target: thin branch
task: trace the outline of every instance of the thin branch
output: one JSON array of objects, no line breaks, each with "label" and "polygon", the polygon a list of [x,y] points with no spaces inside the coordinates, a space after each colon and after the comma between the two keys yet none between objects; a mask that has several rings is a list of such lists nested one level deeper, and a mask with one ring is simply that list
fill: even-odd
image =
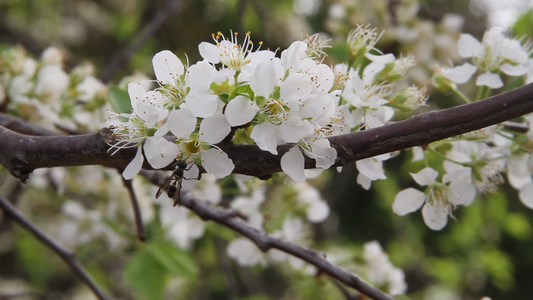
[{"label": "thin branch", "polygon": [[0,196],[0,208],[4,211],[5,215],[10,217],[19,225],[27,230],[41,242],[53,250],[71,269],[77,277],[89,287],[98,299],[103,300],[109,299],[99,288],[82,266],[75,258],[75,254],[62,247],[38,228],[29,220],[14,206],[6,199]]},{"label": "thin branch", "polygon": [[157,13],[154,16],[151,21],[138,32],[137,32],[132,36],[136,37],[129,47],[123,50],[117,55],[115,57],[106,70],[102,73],[101,80],[104,82],[108,82],[116,72],[119,69],[141,48],[154,33],[158,31],[164,23],[179,6],[181,0],[167,0],[165,4],[161,6]]},{"label": "thin branch", "polygon": [[[124,185],[128,191],[132,205],[135,221],[137,231],[137,235],[139,240],[145,242],[146,238],[144,227],[142,220],[141,212],[139,207],[137,198],[134,190],[132,184],[132,180],[128,180],[124,179],[121,175],[119,175],[122,179]],[[120,171],[119,174],[121,173]]]},{"label": "thin branch", "polygon": [[281,239],[272,236],[251,226],[235,217],[235,212],[232,210],[218,207],[214,207],[206,203],[193,198],[189,193],[185,193],[181,198],[180,204],[188,208],[203,219],[210,220],[229,228],[247,237],[253,242],[264,252],[274,248],[299,258],[316,267],[322,272],[355,289],[372,299],[379,300],[393,300],[391,296],[372,286],[363,280],[358,276],[339,267],[328,261],[323,253],[296,245]]},{"label": "thin branch", "polygon": [[3,126],[19,133],[30,135],[42,136],[46,136],[61,135],[60,133],[50,130],[44,128],[39,126],[22,120],[16,117],[0,112],[0,126]]},{"label": "thin branch", "polygon": [[508,130],[513,131],[520,133],[525,133],[529,131],[529,124],[525,123],[520,123],[508,121],[503,123],[503,127]]},{"label": "thin branch", "polygon": [[336,280],[332,278],[331,280],[334,285],[339,289],[344,296],[346,300],[363,300],[363,298],[364,296],[360,294],[356,295],[352,295],[348,289],[347,289],[341,284]]}]

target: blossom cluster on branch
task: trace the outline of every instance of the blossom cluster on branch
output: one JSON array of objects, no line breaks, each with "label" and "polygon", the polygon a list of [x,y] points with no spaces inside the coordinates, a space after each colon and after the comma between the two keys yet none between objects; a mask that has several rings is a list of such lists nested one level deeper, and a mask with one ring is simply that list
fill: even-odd
[{"label": "blossom cluster on branch", "polygon": [[[338,64],[332,67],[322,63],[326,41],[317,36],[310,37],[307,42],[299,41],[293,43],[277,57],[275,51],[255,49],[247,33],[242,44],[238,44],[238,33],[232,33],[229,39],[219,33],[213,36],[215,44],[203,42],[198,46],[203,60],[186,68],[178,57],[166,50],[156,54],[152,60],[158,85],[155,90],[144,91],[139,83],[130,83],[128,87],[133,113],[117,113],[111,124],[118,142],[110,146],[112,151],[130,147],[138,147],[137,155],[124,172],[124,178],[132,178],[142,168],[143,154],[153,168],[164,168],[176,159],[185,161],[192,166],[199,165],[219,179],[229,175],[234,167],[233,163],[217,145],[221,143],[256,144],[261,150],[277,155],[277,145],[291,143],[295,145],[281,157],[281,168],[293,179],[300,182],[306,179],[304,168],[304,154],[315,160],[317,168],[326,169],[334,165],[337,154],[327,138],[356,130],[381,126],[394,116],[394,107],[409,110],[415,109],[426,102],[425,89],[413,87],[395,88],[392,83],[402,78],[415,63],[412,56],[397,58],[391,54],[383,54],[374,47],[379,37],[376,30],[361,25],[350,34],[347,44],[353,56],[352,64]],[[175,141],[168,141],[165,137],[170,131]]]}]

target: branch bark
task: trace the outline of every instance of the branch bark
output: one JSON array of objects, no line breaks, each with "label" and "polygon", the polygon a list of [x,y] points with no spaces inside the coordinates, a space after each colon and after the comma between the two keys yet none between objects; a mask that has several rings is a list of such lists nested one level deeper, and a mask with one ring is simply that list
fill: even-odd
[{"label": "branch bark", "polygon": [[[340,166],[354,161],[419,145],[423,145],[457,135],[476,130],[505,121],[533,112],[533,83],[520,88],[479,101],[454,107],[421,114],[409,119],[380,127],[329,138],[339,154],[335,165]],[[107,151],[114,138],[106,127],[98,133],[72,136],[29,136],[15,132],[0,125],[0,137],[3,141],[0,147],[0,162],[16,177],[24,181],[35,168],[83,165],[100,165],[116,168],[125,168],[135,155],[135,149],[124,149],[112,156]],[[273,155],[260,149],[254,145],[220,145],[233,161],[235,165],[234,173],[244,174],[264,178],[275,172],[281,171],[280,162],[281,156],[294,145],[287,144],[278,146],[278,155]],[[315,168],[315,160],[306,158],[306,168]],[[146,162],[144,168],[152,169]]]}]

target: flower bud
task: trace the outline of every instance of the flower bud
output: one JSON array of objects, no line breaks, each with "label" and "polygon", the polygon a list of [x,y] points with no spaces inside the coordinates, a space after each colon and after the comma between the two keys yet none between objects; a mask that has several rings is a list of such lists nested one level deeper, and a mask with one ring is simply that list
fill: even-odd
[{"label": "flower bud", "polygon": [[419,88],[415,86],[411,86],[403,89],[398,92],[395,97],[390,100],[390,106],[406,111],[413,110],[425,104],[428,98],[426,93],[427,91],[426,87]]}]

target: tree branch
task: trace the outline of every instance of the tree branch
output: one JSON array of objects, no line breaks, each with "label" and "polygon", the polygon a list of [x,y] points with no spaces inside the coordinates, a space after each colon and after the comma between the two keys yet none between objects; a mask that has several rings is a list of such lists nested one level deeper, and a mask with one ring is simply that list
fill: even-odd
[{"label": "tree branch", "polygon": [[139,240],[144,242],[146,239],[146,237],[143,223],[141,213],[136,195],[134,189],[133,190],[132,180],[127,180],[123,178],[121,174],[123,170],[119,169],[119,175],[122,179],[124,185],[128,191],[130,198],[134,214],[134,216],[137,232],[137,236]]},{"label": "tree branch", "polygon": [[11,218],[22,227],[29,231],[33,235],[41,242],[53,250],[71,269],[77,277],[89,287],[99,300],[109,300],[98,287],[85,270],[82,265],[75,260],[75,254],[69,251],[61,246],[49,237],[24,216],[21,212],[6,199],[0,197],[0,208],[4,211],[5,215]]},{"label": "tree branch", "polygon": [[[480,129],[533,112],[533,83],[520,88],[479,101],[454,107],[421,114],[409,119],[380,127],[329,138],[333,147],[337,148],[338,156],[335,166],[340,166],[354,161],[419,145],[423,145],[457,135]],[[0,126],[0,137],[3,141],[0,147],[0,162],[16,177],[23,181],[27,179],[29,173],[36,168],[81,165],[100,165],[116,168],[125,168],[134,157],[136,149],[124,149],[111,156],[107,151],[113,140],[110,130],[105,128],[98,133],[72,136],[49,136],[43,137],[23,135]],[[287,144],[278,146],[278,155],[273,155],[253,145],[220,145],[233,161],[235,165],[234,173],[244,174],[263,178],[281,170],[280,163],[281,156],[294,145]],[[305,164],[306,168],[315,168],[315,160],[306,158]],[[152,169],[146,162],[144,168]]]},{"label": "tree branch", "polygon": [[236,213],[232,210],[218,207],[214,207],[206,203],[193,198],[189,193],[184,193],[181,198],[180,204],[188,208],[204,220],[210,220],[229,228],[247,237],[253,242],[264,252],[274,248],[299,258],[318,268],[321,273],[324,273],[353,288],[372,299],[379,300],[394,300],[391,296],[372,286],[355,274],[343,269],[328,261],[323,253],[296,245],[281,239],[272,236],[251,226],[235,217]]}]

